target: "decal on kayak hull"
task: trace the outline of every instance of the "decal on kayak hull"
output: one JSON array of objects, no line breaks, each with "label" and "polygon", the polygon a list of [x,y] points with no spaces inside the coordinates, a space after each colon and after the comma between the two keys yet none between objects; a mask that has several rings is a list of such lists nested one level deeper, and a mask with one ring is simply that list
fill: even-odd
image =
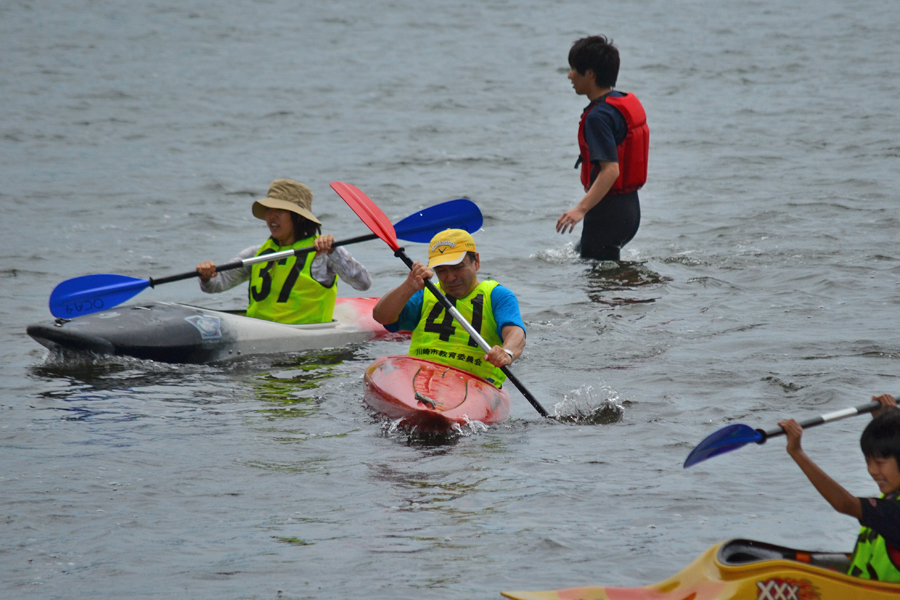
[{"label": "decal on kayak hull", "polygon": [[219,317],[207,315],[195,315],[193,316],[185,317],[184,320],[192,324],[200,333],[203,340],[212,340],[221,339],[222,335],[221,330],[221,321]]},{"label": "decal on kayak hull", "polygon": [[757,600],[820,600],[821,597],[818,590],[810,581],[806,580],[773,578],[763,581],[757,581]]}]

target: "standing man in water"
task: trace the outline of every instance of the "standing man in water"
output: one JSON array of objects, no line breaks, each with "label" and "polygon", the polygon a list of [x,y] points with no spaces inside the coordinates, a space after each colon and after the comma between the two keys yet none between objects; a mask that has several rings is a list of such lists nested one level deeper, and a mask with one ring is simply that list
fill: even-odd
[{"label": "standing man in water", "polygon": [[580,248],[582,258],[619,261],[621,248],[635,236],[640,222],[640,208],[637,190],[646,182],[649,144],[649,132],[643,107],[634,95],[613,90],[616,83],[620,62],[618,50],[605,36],[591,36],[575,41],[568,55],[570,69],[568,76],[577,94],[587,96],[591,103],[583,111],[578,131],[580,155],[575,167],[581,167],[581,181],[586,193],[579,203],[559,218],[555,229],[561,234],[571,232],[579,221],[584,220]]}]

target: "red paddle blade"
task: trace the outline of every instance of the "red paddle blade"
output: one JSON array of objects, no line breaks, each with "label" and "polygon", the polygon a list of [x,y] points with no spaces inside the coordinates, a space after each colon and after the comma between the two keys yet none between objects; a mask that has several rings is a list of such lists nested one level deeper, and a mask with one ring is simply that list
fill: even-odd
[{"label": "red paddle blade", "polygon": [[387,216],[363,192],[353,185],[341,182],[331,182],[331,186],[336,192],[371,230],[375,234],[389,245],[393,251],[399,250],[399,246],[394,228]]}]

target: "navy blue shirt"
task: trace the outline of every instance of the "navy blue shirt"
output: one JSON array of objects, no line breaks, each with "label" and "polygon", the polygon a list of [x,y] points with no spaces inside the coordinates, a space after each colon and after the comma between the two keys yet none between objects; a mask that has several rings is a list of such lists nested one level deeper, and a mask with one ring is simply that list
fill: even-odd
[{"label": "navy blue shirt", "polygon": [[[585,119],[584,138],[589,150],[591,162],[596,165],[600,162],[618,162],[617,146],[623,142],[627,134],[627,124],[623,115],[615,108],[599,98]],[[613,91],[603,97],[622,97],[624,93]],[[597,175],[593,172],[591,180]]]}]

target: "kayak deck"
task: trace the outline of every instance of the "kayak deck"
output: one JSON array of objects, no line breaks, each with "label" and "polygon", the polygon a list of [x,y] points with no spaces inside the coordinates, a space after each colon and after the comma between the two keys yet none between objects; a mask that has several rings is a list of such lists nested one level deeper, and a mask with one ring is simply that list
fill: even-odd
[{"label": "kayak deck", "polygon": [[378,298],[339,298],[336,303],[333,321],[329,323],[290,325],[246,317],[242,312],[220,311],[176,303],[156,302],[124,306],[71,319],[57,319],[53,322],[28,325],[27,334],[49,349],[126,356],[172,363],[204,363],[247,355],[292,352],[338,347],[363,342],[389,333],[372,319],[371,311]]},{"label": "kayak deck", "polygon": [[631,588],[589,586],[547,591],[528,591],[500,592],[503,596],[516,600],[780,600],[788,599],[805,600],[900,600],[900,583],[886,583],[852,577],[837,569],[845,569],[849,563],[848,555],[840,553],[806,552],[750,540],[732,540],[712,547],[677,575],[651,586]]},{"label": "kayak deck", "polygon": [[500,422],[508,418],[510,410],[510,400],[505,392],[485,380],[464,371],[434,362],[407,356],[386,356],[378,359],[369,366],[364,374],[365,400],[370,407],[389,418],[402,420],[401,425],[425,431],[444,432],[451,430],[455,425],[463,425],[472,421],[478,421],[487,425]]}]

